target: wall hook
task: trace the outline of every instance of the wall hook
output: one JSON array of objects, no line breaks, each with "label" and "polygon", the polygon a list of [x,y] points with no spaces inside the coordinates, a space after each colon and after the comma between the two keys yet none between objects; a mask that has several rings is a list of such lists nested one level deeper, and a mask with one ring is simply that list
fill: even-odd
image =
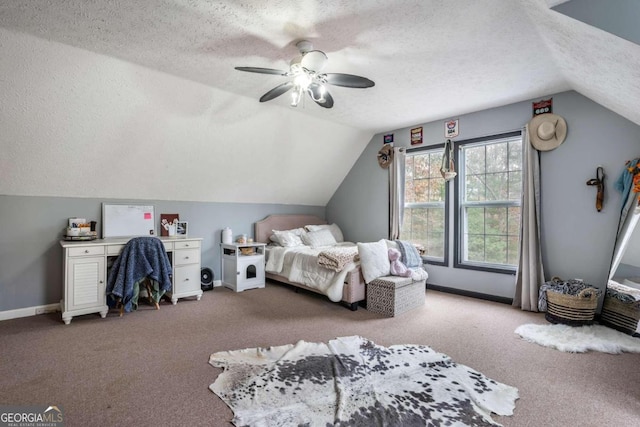
[{"label": "wall hook", "polygon": [[598,166],[596,172],[596,178],[588,180],[585,185],[593,186],[597,186],[596,204],[596,208],[599,213],[602,210],[604,197],[604,182],[605,176],[604,171],[602,166]]}]

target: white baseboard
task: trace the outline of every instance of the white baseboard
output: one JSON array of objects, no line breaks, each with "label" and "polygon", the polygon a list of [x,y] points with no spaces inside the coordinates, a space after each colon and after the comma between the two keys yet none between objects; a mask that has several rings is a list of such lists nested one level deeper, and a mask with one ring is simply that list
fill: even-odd
[{"label": "white baseboard", "polygon": [[61,311],[60,305],[61,304],[57,303],[52,304],[37,306],[5,311],[0,311],[0,321],[31,316],[59,311]]},{"label": "white baseboard", "polygon": [[219,287],[223,285],[222,284],[221,280],[214,280],[213,282],[213,286],[215,287]]}]

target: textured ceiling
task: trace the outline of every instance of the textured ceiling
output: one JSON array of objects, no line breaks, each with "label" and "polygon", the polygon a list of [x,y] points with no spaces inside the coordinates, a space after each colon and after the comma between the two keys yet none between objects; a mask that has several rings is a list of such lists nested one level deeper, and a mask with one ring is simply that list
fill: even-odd
[{"label": "textured ceiling", "polygon": [[[573,89],[640,125],[640,46],[555,12],[548,7],[561,2],[552,0],[369,0],[345,1],[323,0],[290,0],[226,2],[206,0],[13,0],[0,3],[0,26],[126,60],[257,100],[265,92],[284,81],[284,77],[234,71],[235,65],[287,69],[289,60],[298,54],[294,43],[301,39],[311,40],[316,48],[328,53],[329,61],[325,71],[362,75],[377,82],[371,89],[330,88],[336,105],[329,111],[309,102],[296,108],[299,112],[373,132],[391,130]],[[288,108],[289,97],[284,96],[264,104],[262,108]]]}]

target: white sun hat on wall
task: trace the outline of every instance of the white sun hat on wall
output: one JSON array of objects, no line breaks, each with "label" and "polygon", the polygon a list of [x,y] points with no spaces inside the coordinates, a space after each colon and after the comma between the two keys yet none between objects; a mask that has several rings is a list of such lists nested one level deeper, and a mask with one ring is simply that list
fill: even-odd
[{"label": "white sun hat on wall", "polygon": [[564,142],[567,134],[567,125],[565,120],[561,116],[549,113],[545,113],[533,117],[529,124],[530,141],[533,147],[540,151],[549,151],[555,149]]}]

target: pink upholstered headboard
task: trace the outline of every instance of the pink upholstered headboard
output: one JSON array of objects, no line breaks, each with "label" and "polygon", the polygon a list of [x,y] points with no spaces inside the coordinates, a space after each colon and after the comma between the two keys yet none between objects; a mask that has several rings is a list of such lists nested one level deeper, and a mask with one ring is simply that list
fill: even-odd
[{"label": "pink upholstered headboard", "polygon": [[286,230],[303,227],[306,225],[313,225],[326,224],[326,220],[323,219],[314,215],[296,214],[277,214],[275,215],[269,215],[264,219],[255,223],[255,237],[256,242],[268,243],[273,230]]}]

